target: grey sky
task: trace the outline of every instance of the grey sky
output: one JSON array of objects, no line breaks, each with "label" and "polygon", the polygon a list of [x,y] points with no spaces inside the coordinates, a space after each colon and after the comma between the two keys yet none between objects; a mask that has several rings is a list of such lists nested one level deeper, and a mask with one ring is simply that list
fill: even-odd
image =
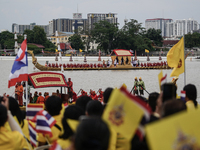
[{"label": "grey sky", "polygon": [[113,13],[117,13],[119,24],[120,22],[120,29],[123,25],[125,17],[128,19],[135,19],[144,25],[145,19],[160,18],[169,18],[174,20],[179,19],[187,19],[192,18],[196,20],[200,23],[200,12],[199,8],[200,4],[200,0],[0,0],[0,31],[3,29],[11,30],[12,23],[23,24],[29,24],[34,22],[40,25],[47,25],[50,20],[60,18],[72,18],[72,13],[77,13],[77,4],[78,6],[78,12],[82,13],[82,17],[86,19],[88,13],[107,13],[111,12]]}]

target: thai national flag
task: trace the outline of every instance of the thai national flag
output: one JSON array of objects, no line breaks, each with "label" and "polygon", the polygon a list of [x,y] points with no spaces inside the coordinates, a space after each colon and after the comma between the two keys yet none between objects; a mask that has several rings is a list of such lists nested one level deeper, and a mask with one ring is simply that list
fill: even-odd
[{"label": "thai national flag", "polygon": [[27,50],[27,40],[25,39],[22,44],[20,49],[19,50],[13,65],[10,75],[9,74],[8,88],[12,87],[10,86],[15,86],[17,82],[26,81],[28,81],[28,67]]},{"label": "thai national flag", "polygon": [[26,114],[26,119],[28,120],[32,120],[36,114],[40,111],[44,109],[44,105],[42,104],[29,104],[27,105]]},{"label": "thai national flag", "polygon": [[31,144],[35,147],[37,146],[37,133],[35,128],[28,122],[28,126],[29,130],[30,140]]},{"label": "thai national flag", "polygon": [[181,93],[181,100],[185,101],[186,93],[187,92],[182,90]]},{"label": "thai national flag", "polygon": [[5,54],[7,52],[5,48],[4,50]]},{"label": "thai national flag", "polygon": [[36,128],[35,126],[37,133],[42,133],[43,135],[48,134],[51,138],[52,136],[51,127],[55,125],[56,121],[56,120],[45,111],[43,110],[41,110],[41,112],[40,110],[32,120],[34,122],[36,122]]}]

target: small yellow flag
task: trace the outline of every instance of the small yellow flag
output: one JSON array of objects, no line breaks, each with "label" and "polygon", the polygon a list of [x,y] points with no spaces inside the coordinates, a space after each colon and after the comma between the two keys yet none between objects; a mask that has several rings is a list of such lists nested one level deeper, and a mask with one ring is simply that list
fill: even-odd
[{"label": "small yellow flag", "polygon": [[[114,89],[110,96],[109,101],[105,109],[102,117],[105,122],[112,128],[117,132],[121,134],[128,140],[130,140],[138,127],[140,121],[144,113],[142,109],[137,106],[126,94],[122,92],[118,89]],[[134,120],[133,118],[134,115]]]},{"label": "small yellow flag", "polygon": [[80,49],[79,48],[79,52],[82,52],[84,50]]},{"label": "small yellow flag", "polygon": [[163,76],[163,71],[161,70],[161,71],[158,75],[158,77],[159,87],[161,91],[161,80]]},{"label": "small yellow flag", "polygon": [[149,53],[149,50],[145,49],[145,52],[148,53]]},{"label": "small yellow flag", "polygon": [[173,69],[171,74],[170,77],[176,76],[177,77],[184,72],[185,61],[184,56],[184,38],[182,37],[180,41],[175,45],[171,48],[167,55],[167,60],[168,66],[173,67],[175,68]]},{"label": "small yellow flag", "polygon": [[58,52],[58,50],[56,48],[56,52]]},{"label": "small yellow flag", "polygon": [[[188,149],[199,150],[200,148],[200,132],[199,128],[200,124],[200,117],[199,119],[200,113],[200,109],[196,109],[198,110],[188,111],[184,111],[168,117],[154,123],[150,124],[149,124],[145,127],[148,145],[149,145],[149,149],[154,150],[179,150]],[[164,139],[160,141],[161,137],[164,137]]]}]

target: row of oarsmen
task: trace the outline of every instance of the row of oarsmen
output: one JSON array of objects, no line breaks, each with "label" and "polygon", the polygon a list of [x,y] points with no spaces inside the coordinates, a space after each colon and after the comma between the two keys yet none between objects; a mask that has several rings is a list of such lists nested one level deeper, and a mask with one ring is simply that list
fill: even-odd
[{"label": "row of oarsmen", "polygon": [[80,63],[76,64],[77,63],[71,64],[73,63],[69,64],[59,64],[59,66],[57,62],[56,64],[54,63],[50,64],[49,62],[48,67],[60,68],[58,67],[61,67],[63,65],[64,68],[98,68],[107,67],[107,65],[105,64],[99,64],[101,63],[95,64],[97,63],[91,64],[93,63],[89,64],[78,64]]}]

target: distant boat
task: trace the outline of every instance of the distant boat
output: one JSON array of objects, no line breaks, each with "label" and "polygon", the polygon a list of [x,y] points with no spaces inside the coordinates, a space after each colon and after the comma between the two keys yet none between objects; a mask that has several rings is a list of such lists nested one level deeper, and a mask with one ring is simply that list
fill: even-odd
[{"label": "distant boat", "polygon": [[[37,57],[36,59],[34,55],[33,52],[34,51],[28,50],[29,55],[30,53],[32,57],[32,63],[34,64],[35,68],[39,69],[41,71],[61,71],[61,66],[63,65],[63,69],[66,71],[79,70],[130,70],[149,69],[170,69],[172,68],[168,66],[166,62],[162,63],[146,63],[142,64],[141,62],[140,66],[133,67],[131,63],[131,57],[133,56],[130,52],[129,50],[120,49],[116,49],[115,51],[114,49],[110,56],[112,61],[112,62],[108,67],[104,60],[103,63],[87,64],[88,63],[78,64],[80,63],[74,64],[70,63],[68,64],[59,64],[58,66],[57,62],[55,66],[55,64],[49,65],[42,65],[37,62]],[[114,64],[114,63],[116,59],[118,60],[118,64]]]}]

